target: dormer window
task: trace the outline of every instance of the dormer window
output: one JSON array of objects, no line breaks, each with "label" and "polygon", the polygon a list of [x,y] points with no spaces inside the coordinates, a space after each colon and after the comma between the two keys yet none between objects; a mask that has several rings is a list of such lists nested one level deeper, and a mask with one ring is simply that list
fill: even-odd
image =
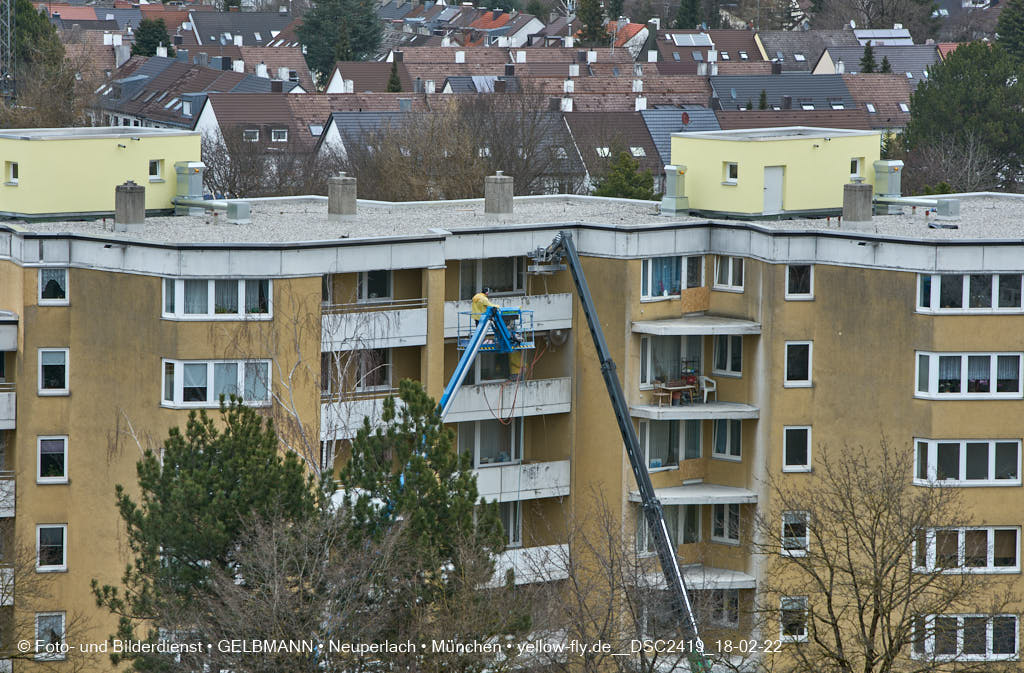
[{"label": "dormer window", "polygon": [[745,61],[748,60],[748,55],[746,51],[740,51],[738,52],[741,60]]}]

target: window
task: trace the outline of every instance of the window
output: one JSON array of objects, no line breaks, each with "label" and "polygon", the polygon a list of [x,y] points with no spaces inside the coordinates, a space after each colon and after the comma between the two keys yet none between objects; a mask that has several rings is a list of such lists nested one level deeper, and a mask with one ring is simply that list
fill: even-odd
[{"label": "window", "polygon": [[682,538],[682,543],[687,544],[697,543],[701,541],[701,505],[694,504],[678,506],[681,510]]},{"label": "window", "polygon": [[814,104],[812,103],[801,103],[801,109],[804,110],[814,110],[815,108]]},{"label": "window", "polygon": [[641,146],[630,146],[630,152],[632,156],[637,158],[646,157],[646,153],[645,149]]},{"label": "window", "polygon": [[808,300],[813,299],[813,266],[807,264],[803,265],[787,265],[785,299],[788,300]]},{"label": "window", "polygon": [[39,395],[69,395],[68,380],[68,365],[69,349],[64,348],[60,349],[39,349]]},{"label": "window", "polygon": [[725,162],[723,165],[723,184],[734,185],[738,183],[738,164],[735,162]]},{"label": "window", "polygon": [[35,659],[46,661],[65,660],[65,612],[51,612],[49,613],[35,613]]},{"label": "window", "polygon": [[239,395],[245,403],[256,406],[262,406],[270,403],[270,360],[242,361],[186,361],[164,360],[162,368],[162,401],[165,406],[215,407],[219,405],[220,396]]},{"label": "window", "polygon": [[598,146],[600,147],[595,147],[595,149],[597,156],[602,158],[606,158],[610,157],[611,152],[609,147],[605,146]]},{"label": "window", "polygon": [[808,638],[807,620],[808,616],[808,600],[806,596],[784,597],[780,599],[780,638],[786,642],[805,642]]},{"label": "window", "polygon": [[38,300],[40,305],[68,305],[68,268],[40,268],[38,277],[39,289],[39,296]]},{"label": "window", "polygon": [[927,353],[917,352],[916,397],[936,399],[962,399],[1021,398],[1021,353]]},{"label": "window", "polygon": [[288,139],[288,129],[271,129],[271,142],[286,142]]},{"label": "window", "polygon": [[458,423],[458,444],[460,452],[466,452],[473,456],[474,468],[519,462],[522,454],[523,418],[519,418],[506,425],[495,419]]},{"label": "window", "polygon": [[15,186],[19,184],[19,170],[18,163],[9,161],[5,163],[5,174],[6,180],[5,184],[11,186]]},{"label": "window", "polygon": [[741,446],[741,421],[737,419],[715,419],[714,424],[713,449],[712,457],[732,460],[740,460],[742,455]]},{"label": "window", "polygon": [[647,464],[650,470],[664,469],[677,466],[679,461],[680,427],[680,421],[656,421],[640,420],[638,434],[640,445],[645,452]]},{"label": "window", "polygon": [[522,527],[521,504],[518,500],[517,501],[503,502],[499,504],[499,513],[502,524],[506,534],[506,543],[507,547],[518,547],[522,545]]},{"label": "window", "polygon": [[738,544],[740,537],[740,506],[737,502],[728,504],[713,504],[712,509],[712,541],[731,544]]},{"label": "window", "polygon": [[746,51],[741,50],[738,52],[741,60],[748,60],[748,55]]},{"label": "window", "polygon": [[37,440],[37,483],[43,484],[52,483],[68,484],[67,469],[67,436],[40,436]]},{"label": "window", "polygon": [[928,529],[918,532],[915,544],[915,568],[924,571],[933,571],[937,569],[953,573],[1016,573],[1020,572],[1019,553],[1019,527],[986,527],[975,528]]},{"label": "window", "polygon": [[899,105],[900,110],[905,113],[909,113],[909,107],[907,103],[901,102]]},{"label": "window", "polygon": [[1018,652],[1018,617],[1014,615],[938,615],[917,617],[914,621],[915,634],[912,658],[934,657],[939,660],[978,661],[1015,660]]},{"label": "window", "polygon": [[164,279],[162,317],[166,319],[185,320],[211,320],[270,319],[272,315],[271,281],[267,279],[233,279],[223,280],[201,279]]},{"label": "window", "polygon": [[1020,485],[1020,440],[932,440],[916,439],[914,480],[918,485],[997,486],[1007,486]]},{"label": "window", "polygon": [[730,57],[728,52],[726,51],[722,51],[720,52],[721,60],[725,61],[730,60]]},{"label": "window", "polygon": [[681,379],[684,369],[697,373],[701,372],[702,346],[702,337],[694,335],[682,336],[641,336],[640,343],[641,348],[640,383],[641,387],[650,387],[656,382],[667,382]]},{"label": "window", "polygon": [[[699,537],[699,506],[689,506],[667,505],[662,508],[671,547],[675,548],[679,543],[680,508],[698,509],[697,516],[689,515],[684,515],[684,518],[696,519],[696,533],[692,530],[693,520],[689,524],[690,528],[688,532],[691,536],[695,534]],[[654,541],[654,537],[651,533],[644,514],[642,508],[637,507],[637,550],[640,555],[656,554],[657,550]]]},{"label": "window", "polygon": [[525,257],[507,257],[505,258],[492,258],[473,260],[463,260],[460,265],[460,299],[469,300],[484,287],[491,288],[490,297],[525,293],[526,286]]},{"label": "window", "polygon": [[863,157],[858,157],[850,159],[850,175],[851,179],[853,178],[862,177]]},{"label": "window", "polygon": [[784,383],[784,387],[809,387],[813,384],[811,380],[812,358],[812,341],[787,342],[785,346],[786,353]]},{"label": "window", "polygon": [[805,511],[784,511],[782,515],[782,541],[781,554],[788,556],[805,556],[809,548],[809,538],[808,527],[809,513]]},{"label": "window", "polygon": [[677,256],[673,257],[659,257],[642,260],[641,299],[648,299],[666,297],[678,297],[681,291],[682,275],[682,257]]},{"label": "window", "polygon": [[1019,313],[1024,311],[1022,304],[1022,273],[1011,274],[960,274],[928,275],[923,274],[918,276],[918,292],[917,311],[923,313]]},{"label": "window", "polygon": [[811,429],[809,425],[800,427],[784,427],[784,451],[783,472],[805,472],[811,470]]},{"label": "window", "polygon": [[743,291],[744,259],[740,257],[716,256],[715,289],[724,290]]},{"label": "window", "polygon": [[731,376],[740,376],[742,372],[742,335],[714,335],[714,356],[713,373]]},{"label": "window", "polygon": [[802,62],[806,61],[806,56],[802,53],[796,52],[798,53],[794,53],[794,60],[798,62]]},{"label": "window", "polygon": [[157,182],[162,181],[163,175],[163,160],[149,160],[149,178],[150,182]]},{"label": "window", "polygon": [[61,572],[67,570],[66,557],[67,525],[63,524],[36,525],[37,535],[37,559],[36,568],[37,572]]},{"label": "window", "polygon": [[392,299],[392,274],[390,270],[360,272],[357,277],[357,293],[359,302],[372,302]]},{"label": "window", "polygon": [[686,289],[701,287],[705,284],[703,276],[704,268],[702,256],[688,256],[686,259]]},{"label": "window", "polygon": [[243,140],[249,142],[257,142],[259,139],[259,129],[244,129],[243,132]]},{"label": "window", "polygon": [[876,108],[874,104],[870,103],[866,103],[866,108],[868,112],[873,114],[876,113]]},{"label": "window", "polygon": [[181,109],[183,116],[190,117],[192,116],[192,101],[183,101],[182,104]]},{"label": "window", "polygon": [[391,390],[391,356],[390,349],[362,349],[352,351],[351,357],[356,358],[356,391],[361,392]]}]

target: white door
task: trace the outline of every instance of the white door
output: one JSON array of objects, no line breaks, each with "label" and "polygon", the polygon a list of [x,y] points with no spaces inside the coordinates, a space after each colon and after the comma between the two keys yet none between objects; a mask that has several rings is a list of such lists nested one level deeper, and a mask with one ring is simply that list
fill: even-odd
[{"label": "white door", "polygon": [[766,166],[764,169],[764,191],[763,214],[773,214],[782,212],[783,208],[783,188],[784,166]]}]

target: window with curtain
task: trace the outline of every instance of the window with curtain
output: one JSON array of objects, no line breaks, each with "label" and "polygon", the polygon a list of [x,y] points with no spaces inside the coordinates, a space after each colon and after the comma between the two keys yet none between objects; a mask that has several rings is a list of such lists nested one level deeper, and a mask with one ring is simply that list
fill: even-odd
[{"label": "window with curtain", "polygon": [[183,402],[204,402],[208,400],[207,381],[207,363],[185,363],[183,369]]},{"label": "window with curtain", "polygon": [[67,350],[40,350],[40,389],[44,391],[58,391],[67,390]]},{"label": "window with curtain", "polygon": [[939,363],[938,384],[939,392],[952,393],[960,393],[961,369],[961,356],[939,356]]},{"label": "window with curtain", "polygon": [[214,363],[214,396],[217,401],[223,395],[227,400],[232,395],[238,396],[239,392],[237,387],[238,375],[238,363]]},{"label": "window with curtain", "polygon": [[269,400],[269,390],[268,386],[269,378],[269,363],[265,362],[246,362],[244,365],[244,381],[243,398],[247,401],[264,401]]},{"label": "window with curtain", "polygon": [[695,459],[700,458],[702,453],[701,446],[701,420],[687,420],[683,422],[684,426],[684,459]]},{"label": "window with curtain", "polygon": [[39,272],[40,300],[45,300],[44,303],[66,303],[67,295],[66,291],[67,285],[67,276],[68,270],[65,268],[41,268]]},{"label": "window with curtain", "polygon": [[681,352],[681,336],[659,336],[651,338],[651,370],[655,380],[668,381],[680,379]]},{"label": "window with curtain", "polygon": [[265,314],[269,313],[269,307],[270,303],[269,280],[265,279],[249,279],[245,281],[245,308],[247,314]]},{"label": "window with curtain", "polygon": [[198,315],[204,315],[208,313],[208,281],[204,280],[184,280],[184,310],[185,314]]},{"label": "window with curtain", "polygon": [[1021,389],[1020,373],[1021,353],[946,353],[940,354],[918,353],[917,390],[920,397],[941,396],[1020,397]]},{"label": "window with curtain", "polygon": [[[221,320],[239,319],[243,316],[270,318],[271,281],[267,279],[178,279],[167,278],[164,282],[162,315],[166,318],[187,319],[208,319],[213,318]],[[329,276],[325,276],[324,288],[329,287]],[[179,306],[179,296],[182,300]]]},{"label": "window with curtain", "polygon": [[216,280],[214,283],[214,310],[216,314],[238,313],[238,282],[233,280]]},{"label": "window with curtain", "polygon": [[661,257],[646,259],[642,261],[642,297],[652,298],[679,295],[681,291],[682,273],[682,257],[677,255],[672,257]]},{"label": "window with curtain", "polygon": [[678,448],[680,439],[679,432],[679,421],[649,421],[641,424],[641,431],[645,436],[646,442],[641,444],[647,448],[648,464],[649,469],[656,469],[678,465]]}]

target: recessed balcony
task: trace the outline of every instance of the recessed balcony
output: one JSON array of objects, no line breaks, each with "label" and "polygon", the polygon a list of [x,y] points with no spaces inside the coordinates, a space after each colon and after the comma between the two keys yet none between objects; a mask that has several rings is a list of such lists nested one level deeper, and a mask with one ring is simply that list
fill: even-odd
[{"label": "recessed balcony", "polygon": [[568,565],[569,553],[567,544],[550,545],[509,549],[498,554],[495,559],[495,570],[493,578],[488,587],[504,585],[507,571],[511,569],[514,573],[514,581],[515,585],[562,580],[568,578]]},{"label": "recessed balcony", "polygon": [[[502,307],[515,308],[532,311],[534,331],[542,331],[572,328],[572,296],[569,292],[538,295],[515,295],[491,297],[492,302]],[[458,301],[447,301],[444,305],[444,338],[453,338],[458,336],[459,314],[471,311],[471,300],[462,300]]]},{"label": "recessed balcony", "polygon": [[14,471],[0,471],[0,518],[9,518],[15,516],[15,480]]},{"label": "recessed balcony", "polygon": [[11,430],[16,428],[16,400],[15,383],[0,383],[0,430]]},{"label": "recessed balcony", "polygon": [[498,418],[522,417],[549,414],[567,413],[571,410],[571,377],[521,381],[510,381],[462,386],[457,394],[446,419],[449,423]]},{"label": "recessed balcony", "polygon": [[474,470],[477,480],[477,486],[480,497],[489,501],[507,502],[566,496],[570,493],[570,460],[562,460],[505,465]]},{"label": "recessed balcony", "polygon": [[327,305],[322,306],[322,352],[402,347],[425,345],[427,336],[427,317],[426,298],[380,302]]}]

